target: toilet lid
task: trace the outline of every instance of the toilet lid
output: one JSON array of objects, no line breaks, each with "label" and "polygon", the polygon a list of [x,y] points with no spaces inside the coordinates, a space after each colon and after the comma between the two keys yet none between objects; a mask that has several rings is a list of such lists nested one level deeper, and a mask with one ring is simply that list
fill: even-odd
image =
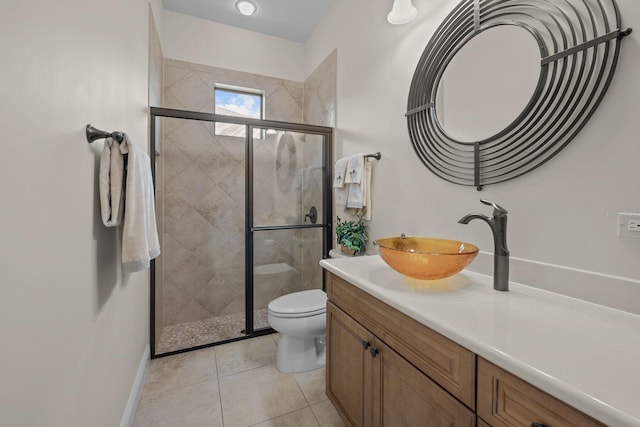
[{"label": "toilet lid", "polygon": [[272,313],[282,316],[289,317],[305,317],[320,314],[326,310],[326,302],[327,298],[325,292],[318,289],[302,291],[280,296],[269,303],[268,308]]}]

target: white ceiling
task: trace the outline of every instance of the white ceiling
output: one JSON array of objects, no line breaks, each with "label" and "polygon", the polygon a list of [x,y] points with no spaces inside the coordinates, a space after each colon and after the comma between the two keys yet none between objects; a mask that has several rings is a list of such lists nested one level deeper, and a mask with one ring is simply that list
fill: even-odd
[{"label": "white ceiling", "polygon": [[242,16],[235,7],[236,0],[163,0],[164,9],[208,20],[274,36],[302,43],[306,40],[322,17],[326,14],[334,0],[251,0],[257,7],[256,13],[251,16]]}]

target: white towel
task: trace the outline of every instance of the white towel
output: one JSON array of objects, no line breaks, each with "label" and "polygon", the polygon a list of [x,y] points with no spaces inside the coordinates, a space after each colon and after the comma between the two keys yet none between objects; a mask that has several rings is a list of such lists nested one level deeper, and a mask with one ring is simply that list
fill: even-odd
[{"label": "white towel", "polygon": [[365,177],[363,182],[364,190],[364,211],[363,220],[371,220],[372,206],[371,190],[372,174],[372,163],[370,159],[365,162]]},{"label": "white towel", "polygon": [[119,144],[110,138],[107,138],[104,143],[99,172],[99,184],[101,211],[102,220],[104,225],[108,227],[113,227],[118,226],[122,223],[124,208],[124,189],[123,185],[124,173],[124,158],[119,148]]},{"label": "white towel", "polygon": [[348,188],[347,192],[348,192],[346,204],[346,208],[360,209],[364,207],[364,198],[363,185],[354,183],[352,184],[347,184]]},{"label": "white towel", "polygon": [[364,154],[360,154],[349,157],[347,167],[347,173],[345,181],[348,187],[348,193],[346,207],[349,208],[362,209],[365,205],[365,197],[364,186],[365,188]]},{"label": "white towel", "polygon": [[348,184],[357,184],[361,185],[363,176],[364,168],[364,152],[359,154],[355,155],[348,158],[347,169],[346,177],[344,182]]},{"label": "white towel", "polygon": [[346,171],[347,171],[347,165],[349,161],[349,158],[342,158],[336,161],[334,172],[334,177],[333,188],[344,188]]},{"label": "white towel", "polygon": [[363,220],[371,220],[372,211],[371,196],[372,170],[372,165],[371,161],[365,161],[364,171],[361,184],[347,184],[348,188],[348,199],[345,206],[345,212],[354,215],[362,215]]},{"label": "white towel", "polygon": [[346,205],[348,193],[348,189],[345,185],[345,177],[347,169],[349,158],[341,158],[336,162],[334,170],[334,178],[333,187],[335,190],[335,206],[340,207],[344,209]]},{"label": "white towel", "polygon": [[129,142],[126,133],[120,145],[120,153],[128,154],[125,191],[125,203],[124,222],[122,242],[122,262],[124,270],[130,272],[140,271],[149,267],[151,259],[156,258],[160,253],[160,248],[156,224],[155,203],[149,156],[138,146]]}]

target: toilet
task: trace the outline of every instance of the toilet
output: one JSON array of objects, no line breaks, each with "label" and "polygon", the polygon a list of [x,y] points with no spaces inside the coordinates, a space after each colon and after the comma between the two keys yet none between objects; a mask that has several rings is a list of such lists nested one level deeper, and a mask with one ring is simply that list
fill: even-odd
[{"label": "toilet", "polygon": [[[283,295],[270,302],[268,306],[268,322],[272,328],[280,333],[276,363],[279,370],[285,373],[294,373],[317,369],[325,366],[326,305],[327,297],[325,292],[319,289],[315,289]],[[339,252],[330,251],[330,256],[339,258]]]},{"label": "toilet", "polygon": [[268,306],[268,321],[271,327],[280,333],[277,352],[277,367],[281,372],[290,373],[301,372],[320,368],[325,365],[326,304],[327,297],[325,292],[319,289],[315,289],[288,294],[277,298],[270,302]]}]

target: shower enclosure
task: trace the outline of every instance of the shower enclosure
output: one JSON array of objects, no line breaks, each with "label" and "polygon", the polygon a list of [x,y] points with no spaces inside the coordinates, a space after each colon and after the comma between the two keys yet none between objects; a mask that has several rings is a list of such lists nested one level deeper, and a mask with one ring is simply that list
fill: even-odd
[{"label": "shower enclosure", "polygon": [[156,155],[153,169],[159,229],[162,243],[162,254],[152,265],[151,282],[151,344],[154,357],[208,346],[272,332],[267,322],[267,305],[276,297],[292,292],[323,287],[323,274],[318,262],[327,256],[331,239],[331,165],[332,128],[244,118],[162,108],[151,108],[151,146]]}]

